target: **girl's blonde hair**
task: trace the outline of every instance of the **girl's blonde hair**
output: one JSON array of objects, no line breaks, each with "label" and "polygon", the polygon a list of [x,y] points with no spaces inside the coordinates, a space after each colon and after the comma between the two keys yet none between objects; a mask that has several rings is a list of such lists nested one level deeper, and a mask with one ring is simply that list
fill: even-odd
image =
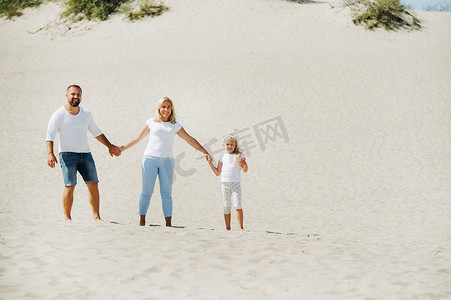
[{"label": "girl's blonde hair", "polygon": [[227,140],[232,139],[235,143],[235,148],[232,153],[235,154],[237,154],[235,160],[235,162],[239,160],[241,157],[242,149],[238,147],[238,142],[235,136],[231,135],[225,135],[223,138],[223,142],[226,142]]},{"label": "girl's blonde hair", "polygon": [[162,97],[158,102],[156,106],[157,110],[158,117],[156,119],[157,122],[162,122],[162,117],[160,113],[160,109],[165,101],[169,101],[171,104],[171,113],[168,120],[170,123],[175,124],[176,122],[175,110],[173,102],[169,97]]}]

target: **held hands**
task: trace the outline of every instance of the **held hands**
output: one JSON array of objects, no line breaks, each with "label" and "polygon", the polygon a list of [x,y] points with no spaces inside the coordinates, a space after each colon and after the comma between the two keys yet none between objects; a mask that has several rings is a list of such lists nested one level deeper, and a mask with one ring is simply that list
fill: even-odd
[{"label": "held hands", "polygon": [[111,145],[111,147],[109,147],[109,153],[113,158],[113,154],[115,156],[120,156],[122,151],[121,148],[115,145]]},{"label": "held hands", "polygon": [[205,157],[207,162],[210,163],[212,162],[212,158],[210,154],[206,154],[206,156]]}]

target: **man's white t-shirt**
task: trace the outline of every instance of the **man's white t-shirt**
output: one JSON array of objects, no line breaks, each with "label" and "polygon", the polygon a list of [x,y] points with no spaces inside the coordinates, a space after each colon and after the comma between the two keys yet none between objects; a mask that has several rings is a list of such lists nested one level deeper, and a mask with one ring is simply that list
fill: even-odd
[{"label": "man's white t-shirt", "polygon": [[[222,164],[221,175],[221,182],[240,182],[241,177],[240,176],[240,172],[242,168],[239,164],[235,162],[235,161],[237,154],[233,154],[225,153],[220,156],[219,161],[221,161],[223,165]],[[241,158],[246,158],[245,154],[241,153]]]},{"label": "man's white t-shirt", "polygon": [[146,121],[147,126],[150,130],[149,137],[149,141],[145,150],[144,156],[153,156],[165,158],[173,158],[173,145],[174,137],[183,126],[177,122],[173,124],[170,122],[156,122],[155,118],[151,118]]},{"label": "man's white t-shirt", "polygon": [[48,127],[46,141],[54,141],[57,133],[59,133],[59,152],[65,152],[86,153],[90,152],[87,136],[87,131],[88,129],[95,138],[103,133],[102,132],[94,121],[91,112],[79,106],[79,113],[75,115],[70,114],[64,106],[54,112],[49,122]]}]

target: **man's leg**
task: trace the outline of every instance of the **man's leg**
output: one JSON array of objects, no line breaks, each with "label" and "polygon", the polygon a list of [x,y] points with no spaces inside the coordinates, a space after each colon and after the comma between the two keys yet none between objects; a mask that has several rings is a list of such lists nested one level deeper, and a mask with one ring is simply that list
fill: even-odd
[{"label": "man's leg", "polygon": [[96,222],[101,220],[99,211],[100,203],[98,185],[99,180],[98,179],[95,163],[91,153],[80,153],[80,161],[78,165],[78,170],[82,176],[88,188],[89,192],[89,201],[92,207],[93,217]]},{"label": "man's leg", "polygon": [[71,217],[71,211],[73,203],[73,194],[75,189],[75,185],[71,186],[65,186],[65,188],[63,194],[63,205],[65,218],[66,222],[68,220],[72,220]]},{"label": "man's leg", "polygon": [[101,220],[99,211],[100,205],[100,199],[98,187],[98,183],[88,183],[90,182],[86,183],[89,191],[89,201],[91,205],[93,214],[93,217],[95,221],[99,221]]},{"label": "man's leg", "polygon": [[77,184],[77,166],[79,159],[79,154],[68,152],[63,152],[59,154],[59,155],[63,176],[65,187],[63,194],[63,205],[65,220],[71,220],[71,211],[73,203],[73,196],[76,184]]}]

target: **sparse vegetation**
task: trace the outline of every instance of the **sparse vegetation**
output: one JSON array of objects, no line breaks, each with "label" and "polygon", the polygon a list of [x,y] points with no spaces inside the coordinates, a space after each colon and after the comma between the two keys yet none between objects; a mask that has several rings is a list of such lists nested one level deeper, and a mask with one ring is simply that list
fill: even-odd
[{"label": "sparse vegetation", "polygon": [[[164,5],[162,1],[144,0],[60,0],[57,2],[63,2],[66,9],[62,14],[62,17],[69,18],[76,22],[84,19],[91,20],[106,20],[111,14],[119,12],[123,13],[128,19],[133,20],[161,15],[164,11],[168,10],[168,7]],[[29,7],[36,7],[43,3],[46,0],[0,0],[0,17],[4,16],[9,19],[22,15],[22,10]]]},{"label": "sparse vegetation", "polygon": [[427,11],[434,11],[447,12],[451,11],[451,4],[449,3],[437,3],[439,4],[432,5],[428,5],[426,8]]},{"label": "sparse vegetation", "polygon": [[42,2],[42,0],[0,0],[0,16],[5,17],[9,19],[22,15],[22,10],[29,7],[35,7],[39,6]]},{"label": "sparse vegetation", "polygon": [[148,0],[137,0],[139,1],[134,1],[126,3],[122,6],[121,10],[129,20],[137,20],[146,17],[154,17],[160,15],[165,11],[168,10],[168,7],[164,5],[161,1],[157,2]]},{"label": "sparse vegetation", "polygon": [[407,7],[400,3],[400,0],[358,0],[354,2],[347,1],[347,5],[353,10],[353,22],[357,25],[362,25],[368,29],[372,30],[379,27],[383,27],[387,30],[395,30],[401,28],[419,29],[421,27],[419,19],[409,12],[407,11]]},{"label": "sparse vegetation", "polygon": [[63,13],[63,17],[72,17],[76,21],[83,20],[81,19],[94,20],[96,19],[103,20],[107,19],[109,15],[117,11],[122,4],[126,2],[126,0],[67,0],[63,3],[65,3],[66,9]]}]

